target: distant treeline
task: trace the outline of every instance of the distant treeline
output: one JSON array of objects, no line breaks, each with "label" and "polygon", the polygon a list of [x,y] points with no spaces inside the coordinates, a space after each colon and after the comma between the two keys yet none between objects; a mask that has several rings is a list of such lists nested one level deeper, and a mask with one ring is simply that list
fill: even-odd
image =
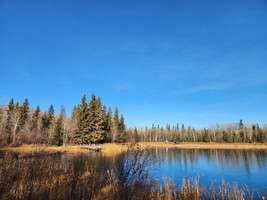
[{"label": "distant treeline", "polygon": [[117,143],[121,143],[129,141],[156,142],[175,139],[192,142],[267,142],[267,127],[261,127],[257,124],[251,125],[244,125],[241,119],[239,123],[225,124],[221,125],[217,124],[207,129],[196,130],[190,126],[186,127],[182,124],[180,128],[179,124],[171,127],[168,123],[165,128],[158,126],[139,128],[133,127],[127,128],[125,124],[123,115],[119,116],[119,111],[117,106],[113,114],[110,106],[108,111],[106,105],[102,105],[100,97],[97,98],[92,92],[91,100],[87,103],[85,94],[79,104],[73,108],[71,116],[66,115],[63,104],[59,114],[54,113],[54,108],[51,104],[47,112],[40,109],[39,105],[35,108],[30,108],[28,98],[22,103],[14,103],[13,97],[8,104],[4,106],[0,106],[0,146],[4,146],[12,144],[14,146],[19,145],[23,143],[30,144],[64,145],[78,143],[103,143],[108,142]]},{"label": "distant treeline", "polygon": [[262,143],[267,141],[267,126],[261,127],[257,124],[249,125],[244,125],[241,119],[238,123],[222,124],[210,125],[209,129],[204,128],[204,129],[197,130],[189,126],[186,128],[183,123],[180,129],[179,124],[171,127],[168,123],[165,129],[158,125],[157,126],[152,125],[152,128],[144,128],[146,129],[141,128],[139,131],[138,138],[139,141],[145,141],[154,142],[170,140],[180,140],[188,142],[220,142],[235,143],[239,142],[244,143]]}]

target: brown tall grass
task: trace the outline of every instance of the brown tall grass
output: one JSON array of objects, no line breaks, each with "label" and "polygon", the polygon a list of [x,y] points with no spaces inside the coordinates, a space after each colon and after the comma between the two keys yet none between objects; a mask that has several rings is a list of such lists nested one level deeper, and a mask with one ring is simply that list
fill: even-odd
[{"label": "brown tall grass", "polygon": [[158,200],[185,199],[252,199],[257,196],[245,188],[238,188],[236,184],[230,185],[224,182],[218,186],[208,189],[199,185],[197,178],[189,180],[185,180],[178,186],[170,179],[165,179],[165,185],[160,185],[157,180],[150,180],[148,176],[151,164],[156,164],[158,161],[151,155],[149,150],[138,148],[130,148],[125,152],[121,153],[116,159],[114,166],[108,170],[100,172],[96,170],[96,166],[92,163],[88,162],[78,153],[65,163],[55,159],[49,159],[43,151],[32,154],[13,152],[5,152],[1,154],[0,163],[0,199],[69,199],[154,199]]}]

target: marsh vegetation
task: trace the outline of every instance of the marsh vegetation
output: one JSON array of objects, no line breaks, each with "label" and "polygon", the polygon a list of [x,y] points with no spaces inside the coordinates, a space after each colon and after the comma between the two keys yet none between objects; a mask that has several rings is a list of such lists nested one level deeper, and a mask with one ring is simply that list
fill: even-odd
[{"label": "marsh vegetation", "polygon": [[[167,151],[158,150],[157,154],[155,149],[145,149],[135,145],[120,153],[115,156],[104,156],[100,153],[85,153],[79,152],[68,154],[52,150],[48,151],[40,149],[33,151],[2,151],[0,162],[0,198],[3,199],[249,199],[260,198],[264,194],[259,194],[252,189],[244,186],[239,187],[237,183],[228,183],[224,181],[218,184],[210,182],[209,186],[201,184],[198,177],[190,178],[181,178],[179,182],[171,177],[165,177],[162,181],[152,175],[156,171],[161,172],[162,165],[167,162],[174,162],[179,157],[177,152],[172,151],[166,159],[170,161],[162,160],[160,155]],[[204,150],[199,154],[194,150],[180,150],[183,155],[182,159],[187,158],[187,164],[196,162],[204,155],[208,155],[211,160],[218,156],[216,152]],[[219,157],[228,160],[227,157],[235,157],[235,159],[241,159],[246,153],[248,158],[260,155],[265,156],[261,153],[245,152],[228,154],[227,150],[219,153]],[[265,161],[263,161],[260,165],[264,164]]]}]

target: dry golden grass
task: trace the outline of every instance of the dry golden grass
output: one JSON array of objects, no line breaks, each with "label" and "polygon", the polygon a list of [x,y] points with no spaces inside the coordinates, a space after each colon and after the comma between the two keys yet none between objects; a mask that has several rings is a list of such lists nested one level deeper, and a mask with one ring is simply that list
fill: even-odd
[{"label": "dry golden grass", "polygon": [[141,142],[140,145],[149,148],[174,148],[193,149],[267,149],[267,143],[221,143],[211,142],[207,143],[201,142],[181,142],[176,144],[168,142],[169,143],[161,142]]},{"label": "dry golden grass", "polygon": [[19,147],[10,147],[0,149],[2,150],[11,150],[17,152],[31,153],[32,152],[43,151],[49,153],[49,152],[54,153],[73,153],[78,152],[76,153],[84,152],[88,152],[88,150],[84,149],[82,149],[70,146],[59,146],[61,147],[55,146],[37,145],[23,145]]},{"label": "dry golden grass", "polygon": [[[176,144],[172,143],[158,142],[139,142],[138,145],[145,148],[169,148],[192,149],[267,149],[267,143],[218,143],[212,142],[208,143],[200,142],[181,142]],[[26,154],[30,154],[34,155],[34,153],[42,151],[44,155],[50,154],[61,153],[87,153],[92,150],[82,149],[77,146],[59,146],[61,147],[56,146],[34,145],[23,145],[20,147],[10,147],[0,149],[2,150],[11,150],[15,152]],[[131,143],[122,144],[106,143],[101,151],[104,156],[112,156],[126,151],[130,146],[135,149],[136,145],[133,147]]]},{"label": "dry golden grass", "polygon": [[[10,150],[14,152],[26,154],[33,154],[36,152],[42,152],[45,154],[64,153],[85,153],[92,152],[92,150],[84,149],[78,147],[80,146],[59,146],[61,147],[56,146],[36,145],[23,145],[19,147],[11,147],[1,148],[1,150],[5,151]],[[129,144],[118,144],[106,143],[108,144],[104,144],[104,149],[101,150],[101,153],[105,155],[103,156],[111,156],[121,153],[128,150]]]}]

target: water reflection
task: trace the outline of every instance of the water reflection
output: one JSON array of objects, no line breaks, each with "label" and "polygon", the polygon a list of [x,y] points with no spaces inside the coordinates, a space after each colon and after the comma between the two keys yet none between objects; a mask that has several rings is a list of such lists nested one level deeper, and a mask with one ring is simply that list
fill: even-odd
[{"label": "water reflection", "polygon": [[[223,179],[230,183],[237,182],[239,186],[247,185],[250,188],[259,188],[255,191],[262,193],[267,192],[267,150],[230,150],[190,149],[185,149],[159,148],[157,149],[153,149],[151,154],[148,155],[156,158],[161,161],[160,166],[155,168],[155,163],[152,158],[148,167],[151,168],[150,173],[150,178],[157,178],[163,181],[164,177],[172,178],[177,184],[181,183],[182,179],[194,177],[200,175],[199,183],[209,187],[212,180],[219,184]],[[58,155],[52,158],[47,158],[58,162],[62,162],[65,166],[71,164],[81,169],[86,164],[93,167],[97,172],[101,172],[117,168],[118,170],[123,158],[121,155],[116,155],[107,157],[100,153],[89,153],[87,154],[64,154]]]},{"label": "water reflection", "polygon": [[267,150],[225,150],[195,149],[171,149],[165,148],[167,149],[155,149],[156,154],[168,161],[169,165],[177,164],[181,167],[188,168],[188,166],[194,167],[204,161],[210,164],[214,164],[218,168],[224,169],[225,168],[235,168],[237,169],[245,167],[247,173],[249,174],[251,167],[253,170],[258,169],[266,169],[267,159]]},{"label": "water reflection", "polygon": [[217,150],[205,149],[168,149],[160,148],[154,150],[156,155],[162,158],[161,170],[159,170],[152,176],[161,178],[166,176],[172,178],[175,182],[180,183],[183,178],[195,177],[200,175],[200,183],[208,187],[210,186],[212,179],[216,183],[221,183],[222,179],[223,179],[231,183],[237,182],[239,186],[246,185],[251,188],[259,188],[258,192],[267,191],[267,150],[225,150],[221,149]]}]

